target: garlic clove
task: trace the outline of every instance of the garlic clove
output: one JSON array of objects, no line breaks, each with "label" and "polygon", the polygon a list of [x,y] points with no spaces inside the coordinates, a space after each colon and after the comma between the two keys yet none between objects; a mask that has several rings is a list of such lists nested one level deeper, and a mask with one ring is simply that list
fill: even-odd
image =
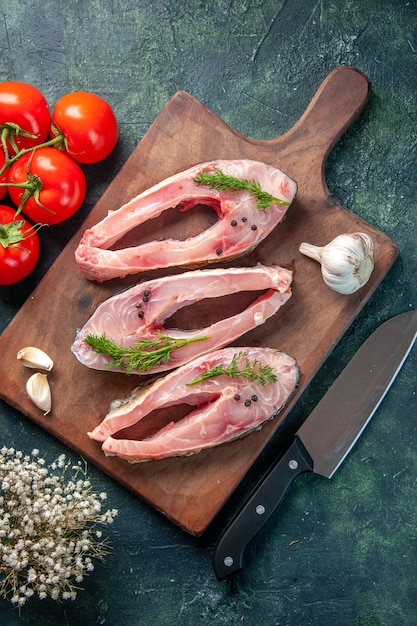
[{"label": "garlic clove", "polygon": [[302,243],[298,249],[301,253],[317,261],[321,264],[322,277],[326,285],[335,291],[342,294],[351,294],[355,292],[367,283],[374,268],[374,246],[371,237],[363,232],[341,234],[325,246],[321,247],[306,243]]},{"label": "garlic clove", "polygon": [[30,368],[51,371],[53,366],[53,362],[51,358],[42,350],[38,348],[34,347],[26,347],[18,351],[17,355],[17,359],[21,361],[25,366]]},{"label": "garlic clove", "polygon": [[47,376],[47,374],[35,373],[26,381],[26,390],[29,397],[33,403],[47,415],[51,410],[52,399],[51,398],[51,392]]}]

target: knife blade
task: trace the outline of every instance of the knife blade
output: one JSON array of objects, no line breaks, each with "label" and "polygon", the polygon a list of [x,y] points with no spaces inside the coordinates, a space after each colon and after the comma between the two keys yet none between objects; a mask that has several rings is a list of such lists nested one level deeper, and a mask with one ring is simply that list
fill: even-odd
[{"label": "knife blade", "polygon": [[217,578],[221,580],[232,575],[243,567],[243,557],[246,546],[267,521],[283,498],[293,480],[302,473],[309,471],[331,478],[352,448],[379,406],[406,359],[416,339],[417,329],[417,309],[393,317],[377,328],[366,340],[298,430],[291,445],[260,481],[244,505],[219,536],[213,554],[213,567]]}]

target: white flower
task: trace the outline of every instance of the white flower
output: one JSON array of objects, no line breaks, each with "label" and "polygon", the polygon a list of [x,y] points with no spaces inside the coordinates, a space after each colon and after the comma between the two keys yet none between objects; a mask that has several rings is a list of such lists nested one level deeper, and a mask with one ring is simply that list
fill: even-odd
[{"label": "white flower", "polygon": [[[111,523],[117,514],[115,508],[100,514],[101,502],[106,499],[106,493],[96,495],[86,477],[86,464],[71,465],[62,454],[49,467],[36,448],[29,456],[4,445],[0,451],[0,596],[10,600],[14,605],[23,606],[29,598],[36,594],[40,599],[50,597],[55,600],[74,600],[84,576],[94,570],[93,558],[103,559],[108,550],[106,540],[102,540],[102,531],[97,527],[101,524]],[[70,480],[66,480],[66,473],[71,473]],[[54,474],[50,471],[60,470],[58,474]]]}]

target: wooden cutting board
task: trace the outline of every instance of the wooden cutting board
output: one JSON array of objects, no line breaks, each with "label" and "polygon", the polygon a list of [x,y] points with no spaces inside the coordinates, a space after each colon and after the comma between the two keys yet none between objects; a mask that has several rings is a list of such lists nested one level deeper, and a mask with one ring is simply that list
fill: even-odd
[{"label": "wooden cutting board", "polygon": [[[324,178],[324,165],[330,150],[363,109],[369,97],[369,81],[363,74],[351,67],[338,67],[324,80],[302,117],[287,133],[273,140],[253,140],[238,133],[189,94],[178,91],[166,105],[97,204],[80,230],[69,243],[0,338],[0,394],[2,398],[154,507],[187,532],[198,536],[204,531],[241,480],[321,365],[389,270],[397,255],[397,247],[392,240],[348,211],[331,197]],[[296,357],[301,369],[300,386],[285,411],[258,431],[234,442],[185,458],[176,458],[132,465],[118,459],[105,457],[98,444],[85,435],[102,420],[111,401],[124,396],[139,384],[140,377],[86,369],[76,361],[70,350],[75,334],[102,300],[143,278],[138,276],[97,285],[82,278],[74,262],[74,251],[85,229],[140,192],[169,176],[204,161],[236,158],[260,160],[280,168],[298,182],[298,194],[284,221],[254,252],[235,263],[239,265],[278,264],[295,269],[293,297],[273,319],[236,341],[235,345],[264,345],[281,349]],[[318,263],[299,255],[298,248],[302,241],[323,245],[339,234],[359,230],[369,233],[374,241],[376,252],[374,272],[368,284],[354,295],[338,295],[323,284]],[[30,345],[42,348],[55,360],[55,366],[49,377],[53,395],[53,412],[46,417],[27,399],[24,388],[30,372],[15,359],[18,349]],[[179,216],[174,210],[152,225],[150,237],[165,236],[181,228],[183,236],[206,226],[204,209]],[[146,274],[147,279],[163,272]]]}]

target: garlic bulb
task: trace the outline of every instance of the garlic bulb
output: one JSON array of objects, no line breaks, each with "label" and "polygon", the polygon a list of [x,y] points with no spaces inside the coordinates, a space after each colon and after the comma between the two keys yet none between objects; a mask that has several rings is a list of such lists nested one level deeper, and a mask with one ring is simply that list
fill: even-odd
[{"label": "garlic bulb", "polygon": [[34,347],[26,347],[18,351],[17,355],[17,359],[21,361],[26,367],[43,370],[50,371],[53,366],[53,362],[51,358],[42,350],[38,348]]},{"label": "garlic bulb", "polygon": [[51,392],[48,380],[46,374],[35,373],[27,380],[26,387],[27,394],[33,403],[47,415],[51,410]]},{"label": "garlic bulb", "polygon": [[307,243],[301,243],[299,251],[303,254],[317,261],[321,264],[322,277],[327,286],[340,294],[352,294],[366,284],[374,268],[374,248],[372,238],[364,233],[356,232],[339,235],[324,247],[320,247]]}]

